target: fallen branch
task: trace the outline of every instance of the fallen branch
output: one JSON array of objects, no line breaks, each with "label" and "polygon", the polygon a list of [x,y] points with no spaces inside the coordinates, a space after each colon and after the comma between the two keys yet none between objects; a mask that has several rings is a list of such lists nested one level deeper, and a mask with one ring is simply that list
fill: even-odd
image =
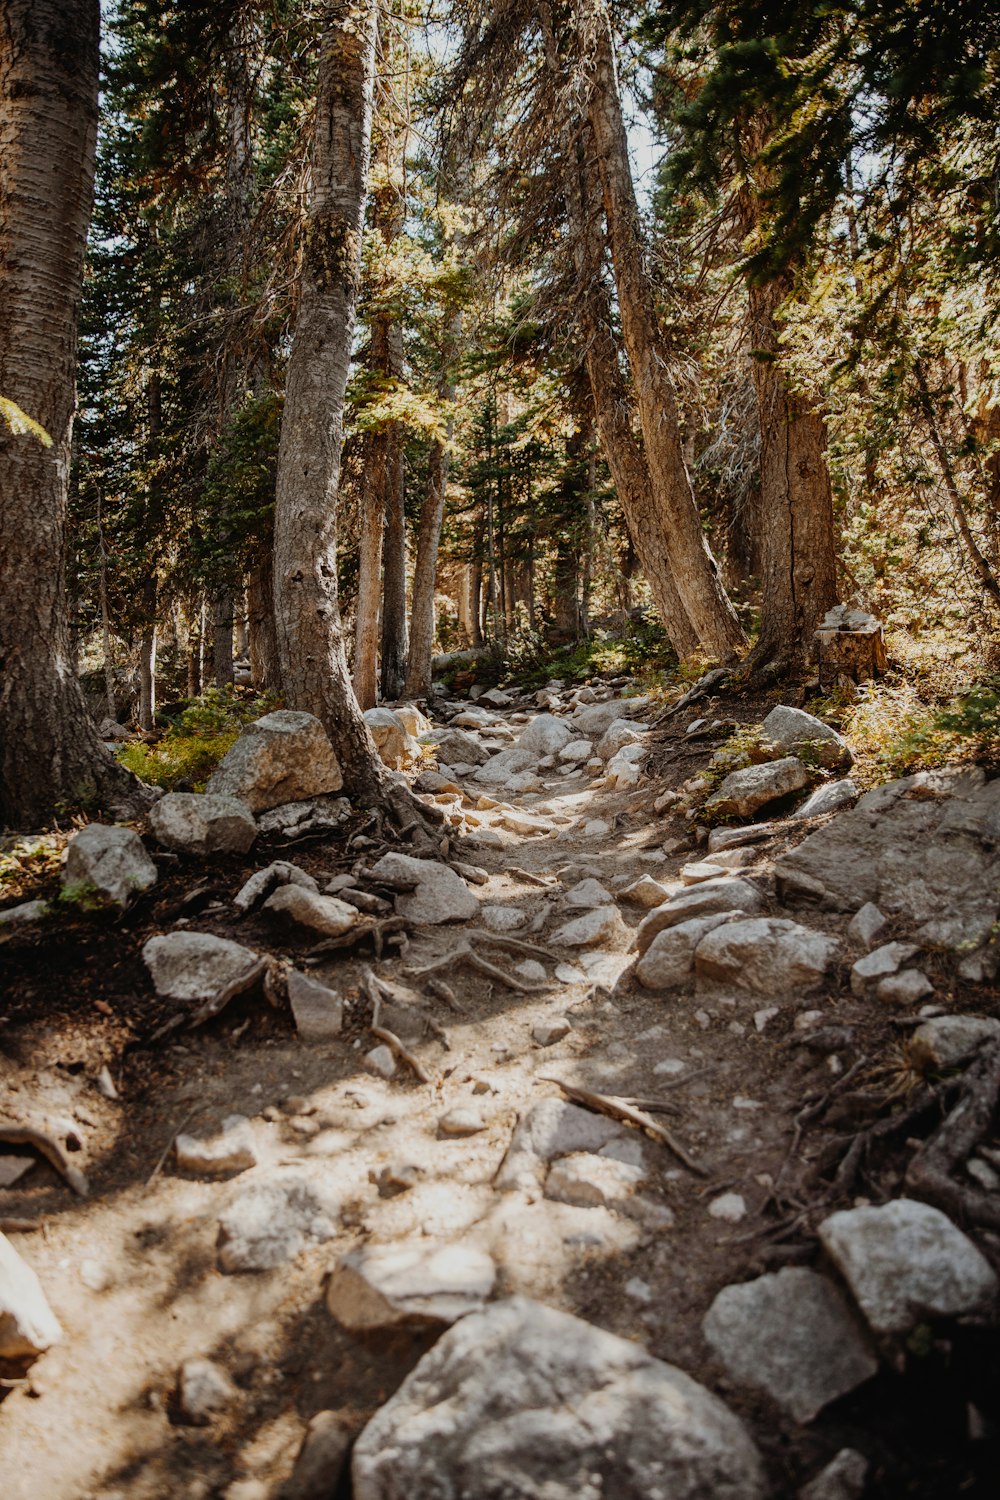
[{"label": "fallen branch", "polygon": [[557,884],[518,867],[510,867],[506,873],[511,877],[515,877],[531,884],[550,890],[557,889]]},{"label": "fallen branch", "polygon": [[183,1028],[189,1030],[199,1027],[220,1014],[232,1000],[250,990],[265,976],[267,969],[267,960],[262,958],[254,961],[246,970],[220,989],[192,1015],[186,1012],[177,1014],[155,1031],[148,1039],[146,1045],[151,1045]]},{"label": "fallen branch", "polygon": [[71,1164],[56,1141],[44,1132],[32,1127],[0,1122],[0,1143],[28,1146],[36,1150],[45,1157],[78,1196],[87,1197],[89,1193],[89,1185],[85,1174]]},{"label": "fallen branch", "polygon": [[590,1091],[557,1078],[539,1075],[540,1079],[555,1084],[573,1101],[612,1118],[632,1125],[642,1130],[653,1139],[665,1145],[689,1170],[702,1177],[709,1175],[705,1169],[693,1160],[670,1132],[643,1112],[622,1100]]},{"label": "fallen branch", "polygon": [[523,980],[487,960],[468,943],[464,941],[448,954],[419,968],[411,968],[407,972],[410,977],[420,978],[436,974],[442,970],[452,970],[458,965],[464,963],[504,986],[520,993],[537,993],[541,986]]}]

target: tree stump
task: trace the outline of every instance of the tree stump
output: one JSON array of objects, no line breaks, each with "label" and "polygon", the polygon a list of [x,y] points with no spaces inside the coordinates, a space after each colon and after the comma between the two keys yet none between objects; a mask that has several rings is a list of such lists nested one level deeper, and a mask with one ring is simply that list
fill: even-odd
[{"label": "tree stump", "polygon": [[845,682],[860,683],[884,674],[887,665],[882,624],[874,617],[861,610],[839,604],[829,611],[815,632],[820,686],[829,688]]}]

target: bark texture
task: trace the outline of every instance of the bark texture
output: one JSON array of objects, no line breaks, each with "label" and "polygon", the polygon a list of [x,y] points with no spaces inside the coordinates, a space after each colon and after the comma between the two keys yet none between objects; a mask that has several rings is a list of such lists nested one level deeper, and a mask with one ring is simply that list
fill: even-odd
[{"label": "bark texture", "polygon": [[72,666],[65,592],[67,491],[75,391],[76,337],[86,238],[92,204],[97,117],[99,0],[8,0],[0,9],[0,392],[41,423],[53,440],[48,449],[31,436],[14,437],[0,422],[0,825],[26,827],[44,824],[62,804],[101,804],[111,807],[139,786],[101,749]]}]

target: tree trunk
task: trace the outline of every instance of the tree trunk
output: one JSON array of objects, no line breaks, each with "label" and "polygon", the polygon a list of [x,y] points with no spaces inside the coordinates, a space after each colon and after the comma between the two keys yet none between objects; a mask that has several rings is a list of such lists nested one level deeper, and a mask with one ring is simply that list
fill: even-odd
[{"label": "tree trunk", "polygon": [[231,586],[225,585],[216,592],[213,608],[213,662],[215,683],[218,688],[231,686],[234,679],[233,661],[234,607],[234,596]]},{"label": "tree trunk", "polygon": [[86,239],[92,203],[97,116],[99,0],[8,0],[0,9],[0,392],[42,425],[53,441],[47,448],[31,435],[14,436],[0,421],[0,826],[28,827],[43,824],[64,805],[139,803],[142,789],[101,747],[72,669],[65,584],[68,475],[75,396],[76,338]]},{"label": "tree trunk", "polygon": [[[450,462],[446,441],[435,440],[429,456],[427,484],[419,521],[412,591],[410,636],[406,678],[404,692],[408,698],[427,697],[431,683],[431,669],[435,632],[435,596],[437,561]],[[441,390],[443,399],[454,401],[454,387],[446,383]],[[453,429],[453,417],[448,417],[447,437],[450,442]]]},{"label": "tree trunk", "polygon": [[375,707],[378,695],[378,652],[381,593],[381,567],[385,514],[385,473],[387,458],[384,432],[370,433],[365,444],[367,450],[360,507],[358,585],[355,606],[355,625],[352,680],[355,694],[362,711]]},{"label": "tree trunk", "polygon": [[140,729],[149,733],[155,728],[156,698],[157,598],[157,584],[155,575],[149,574],[143,582],[141,593],[143,616],[139,641],[139,665],[140,689],[138,719]]},{"label": "tree trunk", "polygon": [[247,611],[248,645],[252,684],[255,688],[276,690],[280,683],[280,669],[274,615],[272,549],[270,537],[264,549],[250,571],[247,583]]},{"label": "tree trunk", "polygon": [[[388,451],[385,520],[383,539],[383,585],[380,677],[382,697],[388,701],[397,701],[403,692],[407,653],[406,572],[405,473],[402,423],[393,422],[388,437]],[[402,367],[402,329],[398,325],[393,329],[395,343],[398,339],[398,365]]]},{"label": "tree trunk", "polygon": [[311,157],[311,195],[305,227],[299,305],[289,363],[278,459],[275,517],[275,610],[282,681],[287,707],[309,711],[322,720],[340,761],[348,795],[389,804],[399,817],[400,797],[380,761],[349,681],[337,591],[336,556],[336,502],[340,475],[344,404],[354,323],[368,175],[378,7],[374,0],[327,6],[317,81],[316,121]]},{"label": "tree trunk", "polygon": [[660,514],[668,529],[666,538],[677,590],[702,645],[724,661],[732,661],[745,638],[705,538],[683,453],[676,398],[668,368],[666,350],[659,329],[653,287],[644,262],[641,226],[631,172],[616,69],[611,22],[605,0],[573,0],[580,65],[586,80],[586,105],[601,182],[625,348],[630,365],[647,462]]}]

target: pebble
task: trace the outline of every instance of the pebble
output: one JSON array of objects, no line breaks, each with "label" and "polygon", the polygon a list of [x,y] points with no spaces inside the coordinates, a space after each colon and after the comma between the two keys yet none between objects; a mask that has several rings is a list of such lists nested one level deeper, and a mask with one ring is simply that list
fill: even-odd
[{"label": "pebble", "polygon": [[584,983],[588,979],[585,972],[576,966],[566,963],[560,963],[555,970],[555,978],[565,984]]},{"label": "pebble", "polygon": [[486,1123],[479,1111],[469,1107],[456,1107],[449,1111],[438,1119],[438,1130],[442,1135],[452,1137],[466,1137],[479,1133],[487,1128]]},{"label": "pebble", "polygon": [[733,1192],[729,1192],[721,1195],[709,1204],[708,1212],[711,1217],[729,1223],[737,1223],[746,1217],[747,1209],[746,1202],[740,1194]]},{"label": "pebble", "polygon": [[565,1017],[556,1017],[549,1021],[539,1022],[532,1027],[532,1036],[536,1043],[543,1047],[551,1046],[566,1037],[572,1029],[571,1024]]},{"label": "pebble", "polygon": [[383,1044],[381,1044],[365,1054],[364,1062],[369,1071],[385,1079],[391,1079],[396,1074],[396,1065],[394,1056],[390,1048]]},{"label": "pebble", "polygon": [[529,959],[514,965],[514,972],[526,980],[537,982],[544,982],[547,976],[544,966],[535,960]]},{"label": "pebble", "polygon": [[213,1361],[202,1358],[192,1358],[185,1361],[180,1370],[178,1380],[178,1399],[181,1412],[190,1425],[207,1426],[212,1419],[226,1411],[236,1397],[236,1390],[227,1373]]},{"label": "pebble", "polygon": [[780,1007],[774,1006],[759,1009],[754,1014],[753,1019],[755,1028],[759,1033],[764,1031],[771,1020],[780,1013]]}]

